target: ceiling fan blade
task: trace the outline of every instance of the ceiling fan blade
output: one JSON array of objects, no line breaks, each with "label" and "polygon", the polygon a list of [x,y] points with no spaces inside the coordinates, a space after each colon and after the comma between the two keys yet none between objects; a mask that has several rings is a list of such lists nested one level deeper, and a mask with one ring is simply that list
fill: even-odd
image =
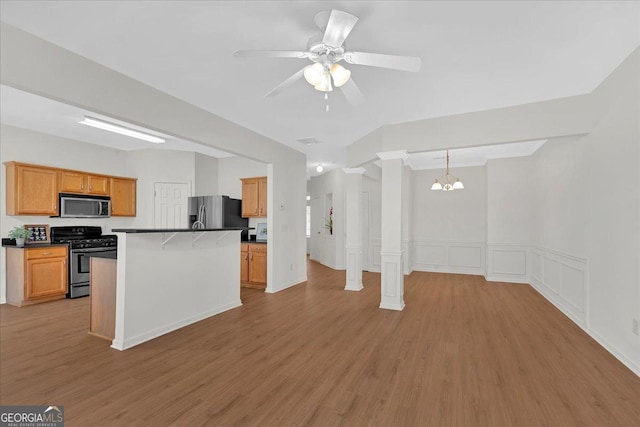
[{"label": "ceiling fan blade", "polygon": [[359,52],[348,52],[344,54],[344,59],[347,63],[361,65],[372,66],[391,69],[413,72],[419,71],[421,67],[421,59],[417,57],[401,56],[371,53]]},{"label": "ceiling fan blade", "polygon": [[325,31],[322,42],[328,46],[337,48],[341,47],[347,37],[355,25],[359,18],[348,13],[337,10],[332,10]]},{"label": "ceiling fan blade", "polygon": [[238,50],[233,53],[233,57],[247,57],[270,58],[294,58],[303,59],[309,57],[309,52],[299,51],[268,50]]},{"label": "ceiling fan blade", "polygon": [[352,78],[350,78],[344,85],[340,87],[340,88],[347,99],[353,106],[362,104],[365,100],[364,96]]},{"label": "ceiling fan blade", "polygon": [[304,67],[283,82],[274,88],[265,95],[265,97],[270,97],[274,96],[278,94],[283,90],[290,86],[298,80],[303,77],[305,67]]}]

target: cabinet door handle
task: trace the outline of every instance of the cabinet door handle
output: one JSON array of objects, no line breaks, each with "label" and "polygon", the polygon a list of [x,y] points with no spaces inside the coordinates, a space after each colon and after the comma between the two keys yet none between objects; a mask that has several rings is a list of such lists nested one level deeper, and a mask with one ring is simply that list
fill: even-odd
[{"label": "cabinet door handle", "polygon": [[258,208],[256,208],[254,213],[258,214],[256,213],[258,213]]},{"label": "cabinet door handle", "polygon": [[63,260],[63,265],[66,265],[66,260]]},{"label": "cabinet door handle", "polygon": [[81,190],[84,190],[84,184],[81,184]]},{"label": "cabinet door handle", "polygon": [[92,191],[92,187],[90,184],[89,189],[91,191]]},{"label": "cabinet door handle", "polygon": [[52,255],[54,253],[50,252],[43,252],[42,256],[43,255],[44,256],[48,255]]},{"label": "cabinet door handle", "polygon": [[251,260],[253,260],[253,255],[251,255]]},{"label": "cabinet door handle", "polygon": [[262,208],[260,208],[260,214],[262,214]]}]

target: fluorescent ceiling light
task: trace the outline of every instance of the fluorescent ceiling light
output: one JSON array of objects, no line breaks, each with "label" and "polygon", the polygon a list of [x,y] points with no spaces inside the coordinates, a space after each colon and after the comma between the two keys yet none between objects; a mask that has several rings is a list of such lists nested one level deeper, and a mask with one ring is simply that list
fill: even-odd
[{"label": "fluorescent ceiling light", "polygon": [[167,142],[162,138],[139,131],[108,122],[87,116],[83,120],[78,123],[124,135],[158,144]]}]

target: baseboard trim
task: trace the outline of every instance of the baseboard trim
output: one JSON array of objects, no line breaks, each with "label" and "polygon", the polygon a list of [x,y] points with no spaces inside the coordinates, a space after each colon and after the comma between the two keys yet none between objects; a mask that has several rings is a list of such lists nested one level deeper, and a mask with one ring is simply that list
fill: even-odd
[{"label": "baseboard trim", "polygon": [[394,304],[382,303],[381,301],[379,308],[381,309],[385,309],[398,311],[402,311],[405,307],[405,303],[403,301],[402,304]]},{"label": "baseboard trim", "polygon": [[530,284],[529,280],[525,275],[524,277],[520,276],[507,276],[503,277],[492,275],[488,275],[484,275],[486,281],[491,282],[517,283],[518,284]]},{"label": "baseboard trim", "polygon": [[146,332],[124,340],[113,340],[111,347],[117,350],[123,351],[168,333],[218,314],[240,306],[242,306],[241,300],[237,300],[228,304],[198,314]]},{"label": "baseboard trim", "polygon": [[307,277],[305,274],[304,278],[295,280],[287,284],[286,283],[283,287],[276,289],[270,288],[268,287],[265,289],[265,293],[269,293],[271,294],[276,293],[289,288],[305,282],[307,281]]}]

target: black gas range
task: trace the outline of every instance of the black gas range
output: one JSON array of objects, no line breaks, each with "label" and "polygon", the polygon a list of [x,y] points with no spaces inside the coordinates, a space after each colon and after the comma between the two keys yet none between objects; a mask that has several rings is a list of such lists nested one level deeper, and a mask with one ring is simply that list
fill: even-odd
[{"label": "black gas range", "polygon": [[53,243],[65,243],[69,245],[69,268],[68,277],[69,289],[67,294],[67,298],[76,298],[89,295],[90,291],[89,283],[90,275],[90,257],[97,252],[113,252],[117,251],[117,237],[114,235],[102,235],[102,228],[97,226],[62,226],[62,227],[51,227],[51,239]]}]

